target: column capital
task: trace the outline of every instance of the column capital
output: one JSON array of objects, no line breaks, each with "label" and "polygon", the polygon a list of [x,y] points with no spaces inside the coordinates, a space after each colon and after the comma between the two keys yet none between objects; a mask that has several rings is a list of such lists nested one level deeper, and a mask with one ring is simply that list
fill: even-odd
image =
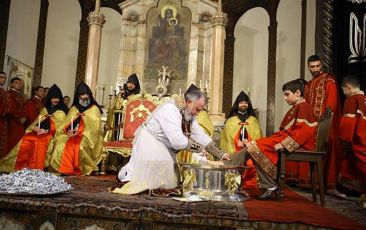
[{"label": "column capital", "polygon": [[228,21],[227,14],[222,12],[217,12],[215,16],[213,16],[210,20],[210,24],[211,22],[212,27],[221,26],[225,27]]},{"label": "column capital", "polygon": [[87,18],[89,25],[98,25],[102,27],[105,23],[106,22],[105,17],[104,15],[100,13],[95,13],[97,12],[94,11],[90,12],[88,17]]}]

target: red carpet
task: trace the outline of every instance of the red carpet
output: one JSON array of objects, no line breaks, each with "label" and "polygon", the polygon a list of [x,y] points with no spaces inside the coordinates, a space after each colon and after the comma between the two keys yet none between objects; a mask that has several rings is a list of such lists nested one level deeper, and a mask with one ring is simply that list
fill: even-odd
[{"label": "red carpet", "polygon": [[[247,210],[249,218],[249,221],[262,221],[286,223],[301,223],[314,226],[338,229],[366,229],[366,227],[361,225],[352,219],[341,215],[336,212],[313,203],[295,192],[287,189],[285,191],[285,198],[280,201],[261,201],[253,199],[244,202],[244,205]],[[248,191],[252,196],[258,194],[260,191]]]}]

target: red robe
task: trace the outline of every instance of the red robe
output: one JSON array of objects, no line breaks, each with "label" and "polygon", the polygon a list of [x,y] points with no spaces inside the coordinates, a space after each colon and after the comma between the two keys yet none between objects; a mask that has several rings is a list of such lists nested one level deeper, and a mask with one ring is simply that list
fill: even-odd
[{"label": "red robe", "polygon": [[[334,114],[328,145],[328,149],[324,164],[324,168],[327,188],[330,189],[334,188],[338,175],[338,173],[343,154],[338,137],[338,128],[341,112],[340,101],[337,84],[334,75],[327,73],[321,73],[321,75],[310,80],[307,84],[305,90],[305,100],[312,106],[316,119],[319,120],[320,116],[324,113],[325,109],[329,106]],[[300,187],[310,187],[310,176],[308,164],[304,163],[288,162],[286,165],[286,169],[287,173],[291,174],[289,178],[291,178],[298,182]]]},{"label": "red robe", "polygon": [[24,127],[28,127],[37,119],[39,114],[41,110],[44,106],[43,101],[34,96],[33,97],[25,102],[24,107],[24,113],[26,116],[27,120],[24,125]]},{"label": "red robe", "polygon": [[8,128],[7,139],[7,146],[5,154],[6,154],[17,144],[24,134],[24,126],[17,120],[23,117],[25,117],[24,112],[24,100],[21,94],[17,91],[11,88],[8,92],[7,98],[8,108],[8,125],[7,130]]},{"label": "red robe", "polygon": [[280,126],[280,130],[269,137],[265,137],[251,142],[247,145],[250,156],[266,173],[274,179],[276,179],[277,173],[277,169],[278,153],[274,150],[274,146],[280,142],[288,151],[292,152],[297,149],[311,150],[315,149],[315,138],[317,130],[317,124],[316,119],[312,111],[311,105],[306,102],[302,102],[293,106],[286,114]]},{"label": "red robe", "polygon": [[366,97],[362,92],[353,95],[346,99],[340,124],[340,139],[346,142],[351,143],[352,149],[343,159],[339,177],[339,182],[350,189],[358,191],[362,193],[366,193]]},{"label": "red robe", "polygon": [[7,106],[7,93],[1,86],[0,88],[0,159],[5,153],[5,149],[7,130],[7,124],[6,120]]}]

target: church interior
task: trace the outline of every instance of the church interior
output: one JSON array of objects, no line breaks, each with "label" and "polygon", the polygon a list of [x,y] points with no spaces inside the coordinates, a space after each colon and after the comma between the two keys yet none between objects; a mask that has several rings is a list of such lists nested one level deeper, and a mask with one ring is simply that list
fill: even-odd
[{"label": "church interior", "polygon": [[[366,229],[366,128],[366,98],[363,92],[366,88],[366,0],[61,0],[0,0],[0,186],[0,229],[289,229]],[[180,112],[179,130],[193,147],[189,149],[171,147],[177,155],[173,166],[179,182],[175,188],[156,187],[133,193],[120,192],[131,182],[121,180],[119,172],[139,159],[133,155],[140,144],[138,137],[146,125],[168,103],[174,103]],[[199,157],[193,153],[202,144],[191,141],[193,133],[193,119],[216,147],[205,144]],[[206,162],[237,159],[233,156],[244,149],[248,151],[250,159],[235,167]],[[207,103],[197,110],[200,97],[192,104],[197,111],[191,121],[185,120],[185,110],[198,90]],[[275,172],[275,193],[265,187],[261,174],[273,164]],[[266,152],[260,144],[281,134],[287,137],[277,142]],[[312,136],[312,147],[308,147],[299,136]],[[45,188],[32,193],[25,189],[30,184]],[[301,103],[309,104],[307,109],[294,110]],[[267,157],[265,162],[256,158],[260,151]],[[167,177],[163,166],[157,174]],[[154,152],[156,146],[144,146]],[[290,104],[292,94],[297,101]],[[275,160],[269,157],[267,152],[275,155]],[[23,182],[24,189],[16,190]],[[262,173],[257,167],[263,163]],[[292,115],[295,121],[288,122]],[[145,139],[142,143],[153,143]],[[243,113],[241,103],[245,102]]]}]

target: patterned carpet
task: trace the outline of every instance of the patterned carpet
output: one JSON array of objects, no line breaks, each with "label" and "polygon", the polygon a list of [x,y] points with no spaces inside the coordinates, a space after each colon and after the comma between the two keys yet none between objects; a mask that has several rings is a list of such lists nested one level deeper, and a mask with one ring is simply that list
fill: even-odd
[{"label": "patterned carpet", "polygon": [[33,196],[25,197],[27,196],[0,196],[0,208],[14,208],[15,203],[21,209],[22,206],[31,206],[35,209],[55,209],[60,212],[72,215],[90,216],[106,218],[119,218],[126,219],[143,220],[147,219],[160,222],[191,224],[218,226],[240,226],[243,221],[247,220],[248,216],[242,202],[222,202],[210,201],[189,203],[176,201],[169,197],[157,197],[145,195],[124,195],[109,193],[107,188],[113,185],[114,177],[110,176],[91,176],[89,177],[66,177],[66,181],[72,185],[74,189],[70,193],[51,196],[41,196],[37,197]]},{"label": "patterned carpet", "polygon": [[[144,195],[124,195],[109,193],[108,188],[114,184],[115,175],[106,176],[72,177],[64,178],[75,188],[69,193],[50,196],[18,196],[0,195],[0,226],[21,226],[13,229],[134,229],[215,229],[219,230],[230,229],[321,229],[329,228],[334,229],[366,229],[353,220],[324,207],[314,204],[302,196],[290,190],[285,191],[285,199],[281,201],[260,201],[253,199],[243,202],[222,202],[210,201],[189,203],[176,201],[169,197],[159,197]],[[253,196],[260,191],[247,191]],[[92,225],[96,228],[88,228]]]}]

